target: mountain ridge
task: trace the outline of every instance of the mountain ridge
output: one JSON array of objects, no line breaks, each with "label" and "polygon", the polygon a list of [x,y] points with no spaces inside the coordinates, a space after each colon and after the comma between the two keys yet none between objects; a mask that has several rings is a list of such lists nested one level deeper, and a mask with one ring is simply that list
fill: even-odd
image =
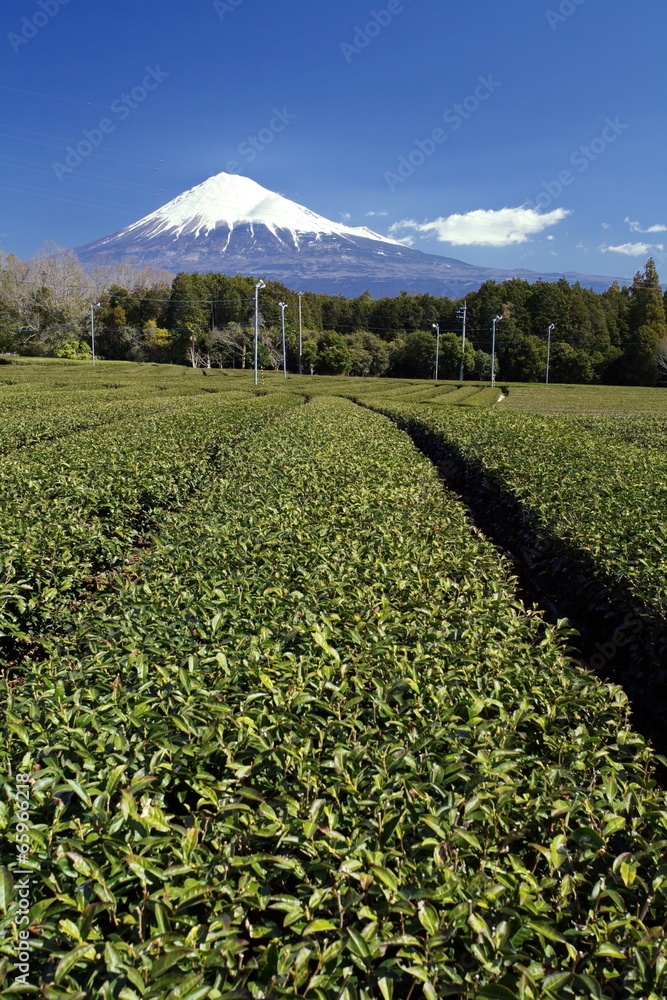
[{"label": "mountain ridge", "polygon": [[577,281],[600,292],[616,281],[624,283],[630,279],[580,274],[576,272],[554,273],[535,272],[525,269],[506,270],[484,267],[414,249],[365,227],[351,227],[328,219],[240,175],[221,173],[182,193],[163,206],[120,231],[74,249],[85,266],[132,257],[174,273],[180,271],[212,271],[229,274],[253,274],[305,290],[353,297],[367,291],[376,297],[395,295],[404,290],[414,294],[425,293],[459,298],[489,280],[500,282],[513,278],[555,281],[565,277],[571,284]]}]

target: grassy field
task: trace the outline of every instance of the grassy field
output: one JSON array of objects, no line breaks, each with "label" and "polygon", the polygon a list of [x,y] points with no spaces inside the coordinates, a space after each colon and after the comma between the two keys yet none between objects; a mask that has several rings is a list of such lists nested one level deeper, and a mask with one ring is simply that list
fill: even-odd
[{"label": "grassy field", "polygon": [[[52,1000],[212,1000],[312,998],[319,1000],[662,1000],[667,988],[667,797],[658,780],[660,757],[639,731],[625,689],[598,676],[620,652],[637,666],[636,691],[647,692],[658,715],[666,704],[667,610],[664,601],[667,390],[474,385],[262,374],[257,388],[249,371],[193,370],[177,366],[32,362],[0,366],[0,681],[6,725],[0,797],[0,998],[39,996]],[[597,624],[602,664],[582,659],[580,640],[566,621],[550,623],[519,579],[526,568],[588,611]],[[507,532],[507,546],[493,543],[492,532]]]}]

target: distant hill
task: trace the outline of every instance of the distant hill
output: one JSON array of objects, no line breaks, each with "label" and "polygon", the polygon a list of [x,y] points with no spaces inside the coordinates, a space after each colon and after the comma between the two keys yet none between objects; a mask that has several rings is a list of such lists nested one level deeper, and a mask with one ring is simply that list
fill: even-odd
[{"label": "distant hill", "polygon": [[75,249],[83,264],[90,265],[131,257],[171,272],[213,271],[231,275],[250,274],[281,282],[294,289],[355,297],[367,290],[375,297],[394,296],[403,291],[459,298],[490,280],[501,282],[515,277],[528,281],[568,279],[601,293],[615,281],[628,284],[628,279],[573,273],[539,273],[527,270],[503,270],[472,265],[456,259],[423,253],[364,227],[349,227],[329,220],[241,176],[221,173],[184,193],[156,211],[122,230]]}]

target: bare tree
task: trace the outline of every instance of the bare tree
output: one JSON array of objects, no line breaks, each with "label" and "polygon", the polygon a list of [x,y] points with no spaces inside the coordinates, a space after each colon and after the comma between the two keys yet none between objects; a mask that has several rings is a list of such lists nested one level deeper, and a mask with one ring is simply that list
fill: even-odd
[{"label": "bare tree", "polygon": [[30,279],[34,288],[48,289],[50,301],[55,312],[61,315],[65,322],[77,322],[86,312],[92,293],[90,279],[73,252],[59,247],[54,243],[48,241],[43,250],[30,261]]},{"label": "bare tree", "polygon": [[231,323],[220,329],[214,329],[206,336],[206,347],[213,364],[221,368],[226,367],[237,367],[246,368],[249,354],[254,337],[254,331],[250,327],[237,323]]},{"label": "bare tree", "polygon": [[131,257],[117,263],[102,260],[91,274],[85,270],[74,253],[49,241],[32,259],[25,261],[0,250],[0,318],[4,332],[15,344],[17,349],[50,350],[64,339],[89,337],[90,305],[103,298],[105,292],[115,284],[132,292],[145,288],[149,299],[160,293],[166,301],[169,297],[172,274],[145,264]]},{"label": "bare tree", "polygon": [[89,276],[89,282],[97,297],[113,285],[117,285],[130,291],[140,287],[166,286],[169,290],[174,276],[171,272],[148,265],[133,257],[127,257],[119,262],[100,256]]},{"label": "bare tree", "polygon": [[659,344],[656,356],[658,371],[659,381],[663,383],[667,383],[667,338],[664,338]]}]

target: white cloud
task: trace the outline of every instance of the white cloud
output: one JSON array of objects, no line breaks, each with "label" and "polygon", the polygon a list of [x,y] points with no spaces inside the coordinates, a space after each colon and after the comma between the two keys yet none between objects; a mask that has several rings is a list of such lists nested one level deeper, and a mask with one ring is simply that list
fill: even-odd
[{"label": "white cloud", "polygon": [[560,208],[545,214],[540,214],[539,211],[522,206],[515,208],[504,208],[498,211],[488,210],[477,210],[464,214],[455,214],[420,224],[410,218],[394,224],[389,228],[392,233],[403,229],[410,228],[427,235],[434,234],[437,240],[457,246],[469,245],[495,246],[500,247],[528,242],[530,236],[558,223],[571,214],[569,210]]},{"label": "white cloud", "polygon": [[604,223],[601,224],[602,228],[606,230],[611,228],[610,224]]},{"label": "white cloud", "polygon": [[667,232],[667,225],[663,224],[655,224],[645,229],[641,228],[639,222],[630,220],[627,216],[624,221],[628,224],[631,231],[646,234],[661,232]]},{"label": "white cloud", "polygon": [[580,241],[576,246],[576,248],[581,250],[585,252],[589,252],[587,247],[585,246],[583,242]]},{"label": "white cloud", "polygon": [[370,211],[366,213],[367,218],[368,217],[377,216],[387,216],[389,212],[385,211]]},{"label": "white cloud", "polygon": [[616,246],[603,245],[599,248],[602,253],[611,252],[623,254],[629,256],[638,257],[647,254],[650,250],[655,249],[664,250],[664,244],[633,243],[628,243]]},{"label": "white cloud", "polygon": [[548,235],[547,238],[548,241],[553,241],[557,238],[556,237],[552,235]]}]

